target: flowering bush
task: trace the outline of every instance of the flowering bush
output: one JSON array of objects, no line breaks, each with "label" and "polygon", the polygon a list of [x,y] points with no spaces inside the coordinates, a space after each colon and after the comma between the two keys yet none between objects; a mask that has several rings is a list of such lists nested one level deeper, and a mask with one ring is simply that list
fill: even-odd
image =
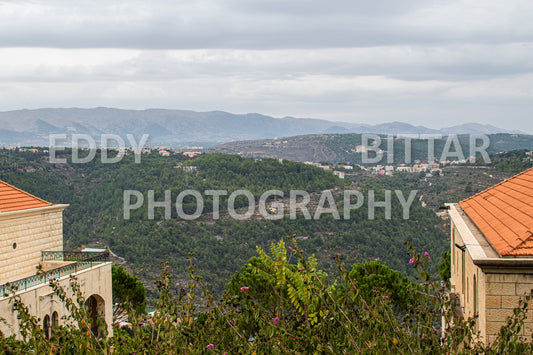
[{"label": "flowering bush", "polygon": [[[457,315],[454,301],[439,282],[433,281],[426,270],[429,254],[418,255],[413,246],[409,247],[414,267],[419,271],[421,282],[413,284],[380,263],[357,264],[349,273],[338,259],[341,278],[334,280],[318,268],[316,259],[312,256],[306,258],[293,239],[293,251],[288,253],[284,240],[272,245],[270,255],[258,247],[258,255],[233,276],[222,299],[216,302],[200,277],[196,274],[192,254],[190,258],[188,286],[174,294],[169,290],[172,284],[167,264],[163,264],[161,280],[157,282],[159,298],[153,318],[149,321],[130,308],[129,318],[133,328],[130,334],[116,327],[112,337],[96,337],[92,332],[91,318],[83,306],[84,300],[75,278],[71,279],[72,298],[53,280],[50,285],[72,315],[68,321],[75,326],[56,328],[48,340],[39,327],[40,321],[34,317],[16,294],[10,297],[20,322],[22,339],[0,337],[0,353],[82,354],[158,354],[181,353],[196,354],[215,353],[219,354],[348,353],[422,353],[441,354],[464,353],[532,353],[532,343],[523,342],[519,336],[526,314],[529,298],[522,300],[496,340],[491,345],[479,341],[475,332],[475,318],[465,319]],[[444,332],[440,327],[442,318],[447,326]],[[105,324],[99,322],[99,326],[105,331]]]}]

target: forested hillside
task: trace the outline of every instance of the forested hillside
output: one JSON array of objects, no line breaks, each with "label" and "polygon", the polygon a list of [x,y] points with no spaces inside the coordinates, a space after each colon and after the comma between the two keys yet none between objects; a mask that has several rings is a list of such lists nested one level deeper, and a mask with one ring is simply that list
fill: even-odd
[{"label": "forested hillside", "polygon": [[[277,189],[287,193],[293,189],[304,190],[313,193],[312,198],[315,204],[321,190],[331,188],[338,204],[342,202],[343,189],[355,189],[356,185],[344,186],[345,182],[332,174],[316,167],[293,162],[268,159],[260,161],[230,155],[214,154],[188,159],[179,154],[164,158],[155,153],[143,156],[141,164],[135,164],[132,155],[127,156],[118,164],[102,164],[97,156],[92,162],[85,164],[48,164],[48,153],[35,153],[16,151],[0,151],[0,179],[51,202],[71,204],[65,211],[64,235],[68,248],[96,244],[109,246],[114,253],[125,259],[129,268],[144,281],[148,289],[153,289],[152,281],[156,278],[160,269],[160,261],[168,260],[180,286],[185,274],[187,253],[196,252],[198,270],[217,291],[221,291],[231,275],[254,254],[256,245],[266,246],[282,237],[295,234],[303,247],[317,255],[320,265],[330,272],[335,272],[332,255],[340,253],[347,263],[380,259],[393,268],[405,272],[409,269],[405,263],[406,248],[404,242],[409,240],[438,256],[446,246],[447,235],[441,221],[431,210],[424,208],[418,203],[413,203],[409,220],[402,219],[402,210],[397,199],[392,199],[392,219],[385,220],[383,208],[377,208],[375,219],[368,219],[368,195],[365,186],[361,191],[365,197],[364,205],[351,213],[351,219],[343,219],[340,205],[341,220],[335,220],[331,214],[323,214],[319,220],[307,220],[299,213],[296,219],[267,220],[256,215],[247,221],[239,221],[228,217],[224,210],[227,203],[227,197],[221,196],[221,218],[215,221],[210,214],[211,200],[205,198],[206,213],[200,219],[188,221],[178,218],[173,203],[171,219],[164,219],[164,208],[156,208],[154,220],[148,220],[146,202],[141,209],[132,211],[131,219],[124,220],[123,196],[124,190],[139,190],[146,197],[148,190],[154,190],[156,202],[163,200],[164,190],[171,190],[173,202],[179,192],[186,189],[192,189],[202,192],[211,189],[224,189],[230,192],[239,189],[249,189],[257,199],[266,190]],[[376,188],[376,201],[383,201],[384,192],[382,188]],[[246,208],[247,202],[237,199],[236,204]]]},{"label": "forested hillside", "polygon": [[[527,169],[533,167],[533,150],[522,149],[519,150],[503,152],[496,154],[491,157],[493,170],[505,172],[513,172],[522,171]],[[483,165],[482,161],[477,162],[481,165]]]},{"label": "forested hillside", "polygon": [[[361,164],[363,155],[358,146],[374,142],[369,138],[367,143],[363,141],[364,134],[321,134],[317,135],[294,136],[286,138],[230,142],[217,145],[209,150],[212,151],[233,154],[240,154],[244,156],[281,158],[299,161],[327,162],[334,163],[346,162],[354,164]],[[449,139],[445,137],[430,139],[420,139],[415,136],[408,140],[394,135],[392,140],[386,135],[380,135],[381,143],[377,146],[384,151],[383,158],[377,163],[382,164],[390,164],[386,157],[392,151],[394,156],[393,163],[408,163],[416,160],[427,161],[431,150],[436,160],[440,159]],[[533,136],[517,134],[491,134],[485,136],[489,144],[486,150],[489,155],[501,152],[522,149],[533,150]],[[449,152],[455,152],[459,150],[466,159],[470,154],[470,135],[465,134],[456,136],[460,146],[450,139]],[[410,147],[409,161],[407,161],[405,151],[406,146]],[[475,143],[477,147],[483,146],[480,138]],[[370,151],[369,158],[373,157],[376,152]],[[450,159],[455,160],[455,156]]]}]

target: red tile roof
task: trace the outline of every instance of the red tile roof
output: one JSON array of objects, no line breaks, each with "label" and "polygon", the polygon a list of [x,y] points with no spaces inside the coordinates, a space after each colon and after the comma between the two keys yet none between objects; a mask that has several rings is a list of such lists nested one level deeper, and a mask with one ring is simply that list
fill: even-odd
[{"label": "red tile roof", "polygon": [[501,256],[533,256],[533,167],[469,198],[459,203],[463,209]]},{"label": "red tile roof", "polygon": [[0,213],[5,212],[15,211],[41,207],[51,206],[53,204],[48,202],[34,196],[15,187],[0,180]]}]

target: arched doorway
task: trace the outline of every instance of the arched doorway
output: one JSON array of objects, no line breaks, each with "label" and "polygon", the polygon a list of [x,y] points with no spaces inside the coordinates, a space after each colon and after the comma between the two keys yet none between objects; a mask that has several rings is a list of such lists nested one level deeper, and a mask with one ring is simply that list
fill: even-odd
[{"label": "arched doorway", "polygon": [[57,311],[55,311],[52,313],[51,324],[51,332],[53,333],[55,329],[59,326],[59,319]]},{"label": "arched doorway", "polygon": [[47,339],[50,339],[50,316],[46,314],[43,320],[43,331]]},{"label": "arched doorway", "polygon": [[105,317],[105,302],[103,298],[97,294],[93,294],[86,300],[85,305],[88,309],[88,312],[90,324],[90,328],[93,334],[97,337],[103,335],[99,333],[99,318],[102,322]]}]

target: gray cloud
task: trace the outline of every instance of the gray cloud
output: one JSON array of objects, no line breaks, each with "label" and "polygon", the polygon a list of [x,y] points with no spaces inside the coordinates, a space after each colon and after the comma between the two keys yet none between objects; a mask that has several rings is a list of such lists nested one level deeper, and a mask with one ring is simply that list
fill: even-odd
[{"label": "gray cloud", "polygon": [[481,43],[521,42],[530,40],[533,26],[529,20],[533,12],[533,4],[526,1],[514,1],[519,7],[499,1],[485,1],[482,8],[474,1],[356,1],[352,0],[316,1],[293,0],[289,1],[210,0],[194,1],[108,1],[96,0],[92,2],[57,1],[3,2],[0,6],[0,45],[5,46],[34,46],[64,48],[126,48],[149,49],[235,48],[258,49],[291,48],[319,48],[436,43],[472,42]]},{"label": "gray cloud", "polygon": [[142,51],[134,50],[103,50],[94,59],[94,54],[100,52],[88,49],[73,51],[69,50],[25,49],[8,51],[20,53],[17,60],[26,59],[25,65],[18,68],[12,66],[13,57],[0,56],[0,80],[45,81],[101,80],[118,81],[128,80],[139,81],[156,80],[169,81],[181,78],[214,75],[221,77],[240,77],[244,79],[257,80],[268,78],[296,78],[307,75],[350,76],[382,76],[409,81],[431,80],[466,81],[488,79],[497,77],[530,73],[533,68],[533,44],[520,44],[494,45],[452,45],[443,47],[421,46],[405,46],[358,48],[267,50],[163,50]]},{"label": "gray cloud", "polygon": [[340,0],[325,1],[291,0],[102,1],[0,1],[0,109],[81,106],[111,106],[129,108],[153,107],[264,113],[276,116],[292,115],[358,122],[381,122],[399,120],[435,127],[474,121],[533,132],[530,116],[533,106],[533,2],[522,0],[477,2],[472,0],[368,1]]}]

